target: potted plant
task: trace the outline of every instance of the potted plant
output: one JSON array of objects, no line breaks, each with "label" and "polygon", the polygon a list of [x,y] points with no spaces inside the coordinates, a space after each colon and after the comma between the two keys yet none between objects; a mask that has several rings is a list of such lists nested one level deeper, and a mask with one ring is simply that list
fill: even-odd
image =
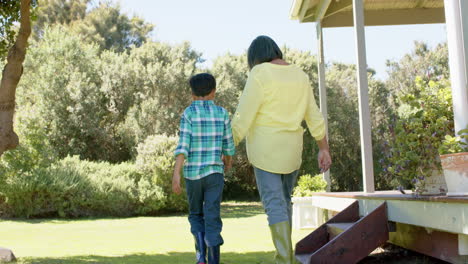
[{"label": "potted plant", "polygon": [[446,183],[448,189],[447,196],[463,196],[468,195],[468,126],[467,128],[459,131],[458,136],[454,137],[446,135],[439,149],[440,157]]},{"label": "potted plant", "polygon": [[324,217],[323,210],[313,205],[313,199],[312,195],[317,192],[325,192],[327,184],[323,179],[322,175],[318,175],[312,176],[310,174],[306,174],[299,177],[298,183],[294,190],[292,201],[293,205],[293,229],[305,229],[316,228],[322,224],[323,224]]},{"label": "potted plant", "polygon": [[397,113],[389,128],[391,136],[384,146],[384,158],[379,161],[383,169],[383,177],[387,179],[390,185],[399,189],[412,189],[414,195],[445,195],[447,191],[445,180],[442,170],[438,150],[446,134],[452,133],[454,127],[453,116],[451,90],[448,81],[444,79],[437,81],[425,81],[421,78],[416,78],[414,90],[399,96]]}]

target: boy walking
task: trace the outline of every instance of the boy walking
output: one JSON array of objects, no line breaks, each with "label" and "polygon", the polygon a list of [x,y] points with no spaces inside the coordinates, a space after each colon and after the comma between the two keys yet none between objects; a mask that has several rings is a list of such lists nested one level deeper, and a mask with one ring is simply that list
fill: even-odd
[{"label": "boy walking", "polygon": [[185,179],[189,208],[189,214],[188,218],[191,226],[191,232],[195,239],[197,264],[206,264],[206,251],[208,251],[208,264],[219,264],[220,258],[220,246],[224,242],[221,235],[222,225],[220,214],[220,205],[224,183],[223,173],[230,168],[235,150],[228,112],[223,108],[215,105],[213,101],[216,90],[216,82],[213,76],[206,73],[194,75],[190,80],[190,84],[192,92],[192,103],[182,114],[180,125],[179,143],[175,151],[176,162],[173,176],[172,187],[174,192],[178,194],[181,192],[180,181],[180,172],[183,166],[183,174]]}]

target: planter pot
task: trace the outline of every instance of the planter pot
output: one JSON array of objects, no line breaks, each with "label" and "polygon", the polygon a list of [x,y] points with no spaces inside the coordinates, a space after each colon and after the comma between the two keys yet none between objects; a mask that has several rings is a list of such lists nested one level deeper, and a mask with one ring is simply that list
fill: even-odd
[{"label": "planter pot", "polygon": [[295,229],[310,229],[319,227],[323,222],[323,209],[313,206],[313,197],[293,197],[292,199],[293,207],[293,211],[292,215],[293,227]]},{"label": "planter pot", "polygon": [[426,191],[423,192],[422,195],[441,195],[441,194],[445,195],[447,192],[447,187],[446,180],[442,171],[437,170],[433,170],[431,175],[430,177],[426,177],[425,182],[425,187]]},{"label": "planter pot", "polygon": [[462,152],[464,153],[449,154],[440,156],[441,160],[442,167],[444,171],[444,174],[448,189],[447,196],[468,196],[468,152]]}]

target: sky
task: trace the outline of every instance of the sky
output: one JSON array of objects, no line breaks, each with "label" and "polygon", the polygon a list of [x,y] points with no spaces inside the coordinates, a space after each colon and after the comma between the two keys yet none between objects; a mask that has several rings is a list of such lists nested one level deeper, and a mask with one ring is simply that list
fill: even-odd
[{"label": "sky", "polygon": [[[130,15],[137,15],[154,24],[155,28],[152,36],[153,40],[174,44],[178,44],[188,40],[194,49],[202,53],[205,60],[204,66],[209,67],[216,57],[227,53],[236,54],[241,54],[246,51],[252,40],[259,35],[267,35],[271,37],[281,46],[285,45],[290,48],[309,51],[317,55],[317,45],[315,23],[300,23],[296,20],[290,20],[289,15],[293,0],[114,0],[121,4],[122,10]],[[386,79],[386,60],[398,60],[413,49],[415,40],[427,43],[431,48],[447,40],[444,23],[423,25],[365,27],[367,60],[369,67],[377,71],[377,78]],[[356,63],[354,36],[353,27],[342,28],[324,29],[324,42],[325,60],[329,62]]]}]

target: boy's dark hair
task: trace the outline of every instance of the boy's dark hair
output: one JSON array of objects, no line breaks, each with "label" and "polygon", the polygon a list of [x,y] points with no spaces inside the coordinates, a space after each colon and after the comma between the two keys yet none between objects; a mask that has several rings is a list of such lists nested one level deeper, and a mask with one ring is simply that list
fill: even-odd
[{"label": "boy's dark hair", "polygon": [[195,96],[200,96],[202,97],[207,95],[211,93],[210,92],[216,88],[216,81],[214,77],[211,74],[207,73],[202,73],[192,76],[189,81],[189,82],[192,92]]},{"label": "boy's dark hair", "polygon": [[271,37],[261,35],[254,39],[248,49],[247,55],[248,63],[249,68],[252,69],[256,65],[266,62],[270,62],[275,59],[283,59],[283,55],[280,49],[273,39],[269,38]]}]

